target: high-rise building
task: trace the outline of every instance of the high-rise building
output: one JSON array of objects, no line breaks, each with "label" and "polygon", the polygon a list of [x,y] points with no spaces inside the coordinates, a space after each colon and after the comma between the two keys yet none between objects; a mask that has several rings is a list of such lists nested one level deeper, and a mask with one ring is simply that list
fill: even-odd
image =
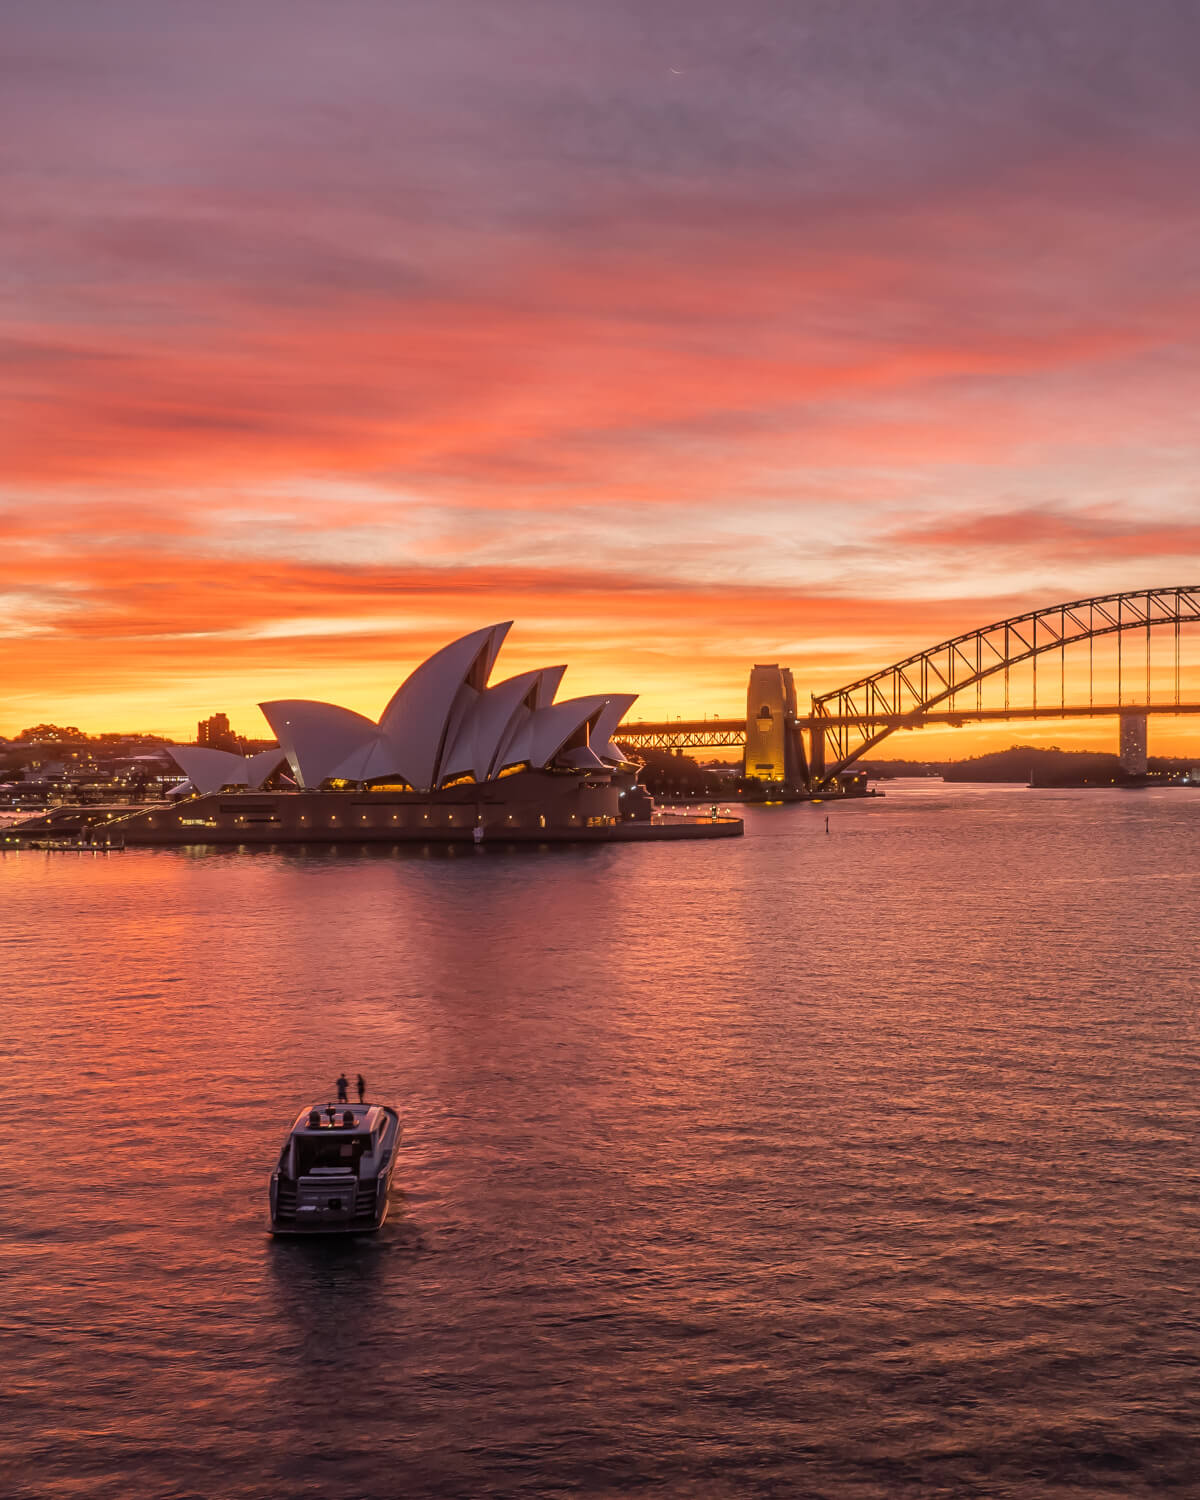
[{"label": "high-rise building", "polygon": [[241,747],[237,736],[232,732],[228,716],[224,713],[217,713],[199,722],[197,728],[197,745],[225,751],[238,752]]}]

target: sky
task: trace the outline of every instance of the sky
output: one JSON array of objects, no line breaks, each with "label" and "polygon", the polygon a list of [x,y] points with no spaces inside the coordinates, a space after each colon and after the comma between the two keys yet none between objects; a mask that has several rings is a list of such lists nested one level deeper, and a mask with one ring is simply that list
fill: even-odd
[{"label": "sky", "polygon": [[[376,714],[415,663],[457,633],[513,618],[502,670],[569,661],[565,692],[638,691],[644,717],[742,714],[753,661],[790,664],[803,700],[950,636],[1040,605],[1123,589],[1199,582],[1200,8],[1186,0],[738,0],[344,0],[0,1],[0,735],[43,720],[192,737],[197,718],[224,709],[245,734],[265,733],[258,700],[308,695]],[[964,754],[1015,738],[1007,726],[894,739],[895,753]],[[1042,724],[1018,736],[1037,743],[1107,742],[1112,727]],[[1156,719],[1151,742],[1187,744],[1200,725]]]}]

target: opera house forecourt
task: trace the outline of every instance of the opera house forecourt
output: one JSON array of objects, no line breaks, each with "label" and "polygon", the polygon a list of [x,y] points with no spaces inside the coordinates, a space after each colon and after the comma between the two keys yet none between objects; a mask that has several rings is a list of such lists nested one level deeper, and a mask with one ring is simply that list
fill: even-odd
[{"label": "opera house forecourt", "polygon": [[260,705],[279,745],[251,757],[199,746],[171,746],[170,754],[187,778],[164,801],[134,809],[61,808],[6,830],[13,835],[70,836],[91,843],[153,845],[437,841],[590,841],[737,836],[744,828],[735,817],[660,817],[612,736],[637,695],[601,694],[554,701],[566,667],[540,668],[491,683],[492,670],[512,622],[475,630],[441,649],[416,668],[398,688],[376,722],[343,706],[306,700],[267,701]]}]

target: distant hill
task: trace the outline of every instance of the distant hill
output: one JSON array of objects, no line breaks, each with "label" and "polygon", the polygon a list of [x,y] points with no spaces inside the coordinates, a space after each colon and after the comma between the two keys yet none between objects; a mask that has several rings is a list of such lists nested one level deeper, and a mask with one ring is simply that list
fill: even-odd
[{"label": "distant hill", "polygon": [[[939,762],[886,761],[866,759],[858,765],[872,778],[938,775],[951,782],[1032,783],[1041,786],[1068,785],[1111,785],[1127,779],[1120,769],[1118,755],[1108,752],[1063,750],[1056,747],[1013,746],[1003,751],[991,752],[963,760]],[[1153,776],[1187,771],[1200,760],[1198,756],[1191,759],[1149,757],[1148,767]]]},{"label": "distant hill", "polygon": [[991,782],[1051,784],[1090,782],[1110,784],[1120,776],[1117,754],[1089,751],[1067,751],[1027,746],[1014,746],[1007,749],[944,765],[942,771],[944,780],[958,782]]}]

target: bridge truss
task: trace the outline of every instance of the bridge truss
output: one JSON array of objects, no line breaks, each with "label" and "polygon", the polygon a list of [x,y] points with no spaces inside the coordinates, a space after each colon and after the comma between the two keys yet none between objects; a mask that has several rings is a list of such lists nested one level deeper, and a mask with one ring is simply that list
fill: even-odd
[{"label": "bridge truss", "polygon": [[745,745],[746,720],[707,719],[700,721],[678,719],[658,722],[636,721],[622,723],[614,738],[632,750],[652,750],[680,752],[686,750]]},{"label": "bridge truss", "polygon": [[[958,726],[967,722],[1115,716],[1130,712],[1190,714],[1200,712],[1200,704],[1181,699],[1181,626],[1200,622],[1200,585],[1109,594],[1036,610],[962,634],[834,691],[813,697],[811,715],[795,719],[790,732],[807,736],[806,777],[810,788],[827,783],[894,731],[938,724]],[[632,750],[686,750],[745,745],[745,720],[707,718],[703,720],[634,721],[622,724],[615,737]],[[1173,632],[1173,693],[1166,699],[1151,699],[1151,632],[1165,626]],[[1081,643],[1088,645],[1088,702],[1067,702],[1066,649]],[[1115,635],[1117,649],[1115,698],[1107,685],[1097,694],[1094,642]],[[1029,664],[1033,701],[1012,702],[1012,672]],[[1003,705],[984,702],[985,684],[1003,682]],[[1135,633],[1144,637],[1142,651],[1128,644]],[[1129,672],[1137,673],[1137,687],[1125,688]]]},{"label": "bridge truss", "polygon": [[[995,716],[1009,718],[1061,714],[1134,711],[1186,711],[1180,697],[1180,629],[1183,624],[1200,622],[1200,586],[1118,593],[1056,605],[1004,620],[946,641],[848,685],[812,699],[812,714],[805,727],[810,730],[809,780],[815,783],[831,779],[896,729],[917,726],[945,713],[945,722]],[[1151,703],[1151,632],[1158,626],[1174,629],[1174,695],[1172,704]],[[1117,637],[1117,702],[1096,703],[1093,642],[1110,634]],[[1088,642],[1088,705],[1067,705],[1065,655],[1068,646]],[[1129,653],[1121,645],[1134,632],[1144,635],[1144,696],[1125,698],[1123,672]],[[1010,706],[1010,677],[1014,667],[1032,665],[1033,704],[1019,710]],[[992,679],[1003,679],[1004,709],[985,711],[983,703],[984,684]],[[1057,653],[1058,663],[1047,684],[1045,662]],[[1043,696],[1039,707],[1038,666],[1042,664]],[[1143,653],[1137,652],[1139,674]]]}]

